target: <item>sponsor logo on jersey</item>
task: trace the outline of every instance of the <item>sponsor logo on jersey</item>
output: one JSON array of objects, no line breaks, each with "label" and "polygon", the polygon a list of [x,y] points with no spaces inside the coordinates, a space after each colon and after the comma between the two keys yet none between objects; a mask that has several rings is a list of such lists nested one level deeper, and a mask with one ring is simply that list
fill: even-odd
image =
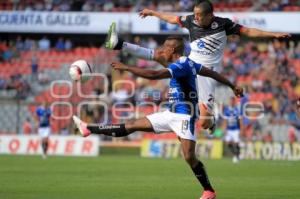
[{"label": "sponsor logo on jersey", "polygon": [[217,22],[214,22],[211,24],[211,28],[214,29],[218,28],[218,26],[219,26]]},{"label": "sponsor logo on jersey", "polygon": [[197,44],[198,48],[202,49],[203,48],[205,47],[205,42],[201,40],[199,40]]}]

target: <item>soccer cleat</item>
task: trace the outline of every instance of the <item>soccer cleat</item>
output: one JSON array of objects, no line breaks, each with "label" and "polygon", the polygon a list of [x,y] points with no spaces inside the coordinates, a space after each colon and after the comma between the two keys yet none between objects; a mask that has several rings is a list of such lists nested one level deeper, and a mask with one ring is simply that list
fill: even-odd
[{"label": "soccer cleat", "polygon": [[207,130],[210,136],[211,135],[214,133],[214,132],[216,128],[216,120],[214,115],[213,118],[213,125],[209,128]]},{"label": "soccer cleat", "polygon": [[202,199],[216,199],[216,192],[208,191],[204,191],[201,197],[199,198]]},{"label": "soccer cleat", "polygon": [[232,160],[232,162],[236,164],[237,163],[239,163],[239,158],[236,156],[234,156]]},{"label": "soccer cleat", "polygon": [[80,132],[80,134],[84,137],[86,137],[90,135],[91,133],[89,129],[87,129],[87,123],[84,122],[80,120],[77,116],[73,116],[73,120],[77,127]]},{"label": "soccer cleat", "polygon": [[110,49],[111,49],[111,50],[115,48],[118,43],[118,36],[116,30],[116,24],[114,21],[110,26],[108,33],[108,35],[106,39],[105,46],[105,48]]},{"label": "soccer cleat", "polygon": [[47,159],[47,155],[43,153],[42,156],[43,159]]}]

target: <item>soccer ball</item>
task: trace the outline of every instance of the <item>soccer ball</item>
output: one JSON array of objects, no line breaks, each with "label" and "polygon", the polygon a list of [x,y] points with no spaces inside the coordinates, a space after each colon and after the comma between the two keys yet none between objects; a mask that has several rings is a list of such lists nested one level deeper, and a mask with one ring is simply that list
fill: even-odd
[{"label": "soccer ball", "polygon": [[69,73],[72,80],[77,81],[79,81],[83,83],[89,80],[90,76],[92,73],[92,71],[90,65],[86,62],[88,61],[82,60],[76,60],[78,61],[73,62],[70,67],[69,69]]}]

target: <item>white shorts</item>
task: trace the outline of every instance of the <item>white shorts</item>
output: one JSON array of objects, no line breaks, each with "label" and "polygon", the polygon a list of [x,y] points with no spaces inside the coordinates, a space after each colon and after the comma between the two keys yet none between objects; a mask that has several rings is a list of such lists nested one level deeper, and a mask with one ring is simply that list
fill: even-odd
[{"label": "white shorts", "polygon": [[227,132],[224,139],[226,143],[227,142],[232,142],[236,143],[240,142],[240,138],[239,133],[240,135],[240,130],[227,130]]},{"label": "white shorts", "polygon": [[38,132],[39,136],[43,138],[46,138],[50,136],[50,127],[39,127]]},{"label": "white shorts", "polygon": [[152,114],[145,117],[150,121],[155,132],[156,133],[171,132],[171,131],[175,132],[177,136],[183,139],[191,140],[195,141],[196,137],[194,133],[195,125],[195,119],[191,118],[191,116],[189,115],[170,112],[169,110],[165,110],[167,111]]},{"label": "white shorts", "polygon": [[197,74],[198,92],[198,97],[199,103],[203,103],[207,109],[209,113],[214,113],[214,111],[215,93],[216,82],[215,80],[211,78],[198,75]]}]

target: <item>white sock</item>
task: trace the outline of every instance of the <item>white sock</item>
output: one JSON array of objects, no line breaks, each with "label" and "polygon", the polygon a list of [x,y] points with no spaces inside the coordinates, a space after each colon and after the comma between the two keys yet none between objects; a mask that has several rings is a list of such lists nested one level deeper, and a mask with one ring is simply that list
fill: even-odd
[{"label": "white sock", "polygon": [[154,56],[154,49],[145,48],[138,45],[125,42],[123,42],[122,51],[128,52],[129,53],[139,58],[145,59],[148,60],[153,60]]}]

